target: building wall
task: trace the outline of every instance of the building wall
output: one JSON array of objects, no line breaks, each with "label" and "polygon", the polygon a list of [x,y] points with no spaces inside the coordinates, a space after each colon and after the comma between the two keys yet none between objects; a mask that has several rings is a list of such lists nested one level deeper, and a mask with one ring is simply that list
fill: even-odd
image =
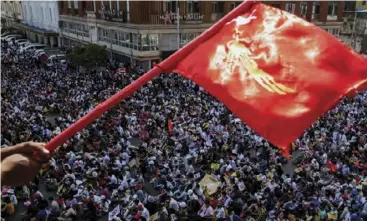
[{"label": "building wall", "polygon": [[[183,46],[208,28],[227,13],[242,2],[232,1],[178,1],[179,15],[178,17],[176,1],[120,1],[110,0],[98,1],[94,0],[90,1],[72,1],[59,1],[59,11],[62,24],[61,34],[64,38],[85,43],[89,42],[104,45],[113,52],[140,60],[150,60],[159,58],[162,54],[177,50],[178,45]],[[264,3],[286,10],[314,23],[332,34],[338,35],[342,22],[342,17],[344,5],[344,1],[286,1],[264,1]],[[177,32],[177,18],[180,17],[179,36]]]},{"label": "building wall", "polygon": [[56,1],[24,1],[23,4],[23,11],[24,23],[28,25],[34,26],[40,29],[45,29],[49,31],[58,32],[59,28],[59,17],[58,2]]},{"label": "building wall", "polygon": [[24,19],[23,18],[22,1],[2,1],[1,4],[1,17],[6,19],[7,21],[7,26],[12,26],[13,24],[13,22],[20,22]]}]

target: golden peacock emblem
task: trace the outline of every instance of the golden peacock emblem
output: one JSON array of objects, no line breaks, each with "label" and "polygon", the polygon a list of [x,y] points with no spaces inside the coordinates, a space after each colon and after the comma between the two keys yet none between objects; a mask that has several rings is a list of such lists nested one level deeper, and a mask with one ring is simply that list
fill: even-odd
[{"label": "golden peacock emblem", "polygon": [[218,45],[215,55],[210,62],[210,67],[214,69],[219,69],[221,72],[220,79],[221,83],[224,83],[230,79],[234,74],[237,68],[240,77],[241,82],[247,78],[252,79],[269,92],[274,93],[281,95],[292,93],[296,93],[296,90],[295,90],[275,81],[273,77],[269,74],[259,68],[256,62],[253,58],[252,53],[249,48],[245,46],[246,39],[240,39],[240,35],[239,26],[241,25],[248,24],[252,20],[257,18],[251,14],[248,18],[241,16],[233,20],[236,22],[234,37],[233,35],[233,41],[229,41],[226,45]]}]

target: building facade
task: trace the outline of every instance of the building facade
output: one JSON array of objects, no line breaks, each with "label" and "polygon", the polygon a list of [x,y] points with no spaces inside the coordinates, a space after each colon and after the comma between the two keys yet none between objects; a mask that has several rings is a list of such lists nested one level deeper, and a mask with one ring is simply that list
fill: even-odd
[{"label": "building facade", "polygon": [[356,10],[359,11],[367,10],[367,0],[360,0],[356,1]]},{"label": "building facade", "polygon": [[2,1],[1,4],[1,15],[2,23],[3,27],[14,27],[12,26],[16,23],[19,23],[23,21],[23,17],[22,2],[20,1]]},{"label": "building facade", "polygon": [[22,3],[23,17],[23,23],[19,23],[15,25],[15,27],[25,32],[28,38],[34,42],[36,42],[48,45],[52,47],[56,47],[60,45],[58,37],[59,27],[59,16],[58,1],[25,1]]},{"label": "building facade", "polygon": [[[62,39],[62,44],[67,45],[89,43],[104,45],[111,51],[112,58],[119,59],[141,64],[146,69],[151,68],[153,63],[165,58],[200,34],[242,2],[235,1],[128,1],[109,0],[105,1],[86,1],[70,0],[68,1],[59,1],[60,27],[60,35]],[[263,1],[265,3],[293,13],[315,23],[331,33],[337,35],[342,24],[342,16],[344,5],[344,1],[311,1],[305,2]]]}]

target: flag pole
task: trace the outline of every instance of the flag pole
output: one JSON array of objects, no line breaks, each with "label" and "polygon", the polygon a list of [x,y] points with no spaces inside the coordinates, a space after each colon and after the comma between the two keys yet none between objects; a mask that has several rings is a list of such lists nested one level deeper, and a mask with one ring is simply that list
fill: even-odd
[{"label": "flag pole", "polygon": [[177,12],[176,15],[177,13],[176,19],[177,17],[177,37],[178,39],[177,42],[178,40],[177,45],[177,50],[181,49],[180,48],[180,14],[179,1],[177,0],[176,3]]},{"label": "flag pole", "polygon": [[208,29],[199,36],[180,49],[158,65],[139,78],[105,101],[99,104],[92,110],[59,134],[46,144],[45,148],[47,148],[50,152],[54,152],[57,148],[84,128],[98,118],[104,113],[116,105],[122,100],[137,91],[138,89],[158,75],[163,72],[171,72],[180,61],[187,56],[199,45],[203,43],[214,35],[228,22],[234,19],[251,7],[254,2],[252,1],[245,1]]}]

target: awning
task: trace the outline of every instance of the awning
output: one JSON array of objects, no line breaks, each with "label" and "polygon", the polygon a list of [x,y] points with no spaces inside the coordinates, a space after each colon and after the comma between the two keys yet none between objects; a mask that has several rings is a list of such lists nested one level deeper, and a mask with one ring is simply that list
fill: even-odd
[{"label": "awning", "polygon": [[15,22],[14,27],[20,29],[24,29],[35,33],[38,34],[46,36],[57,36],[58,34],[59,33],[52,30],[49,30],[45,29],[30,25],[21,23],[16,23]]}]

